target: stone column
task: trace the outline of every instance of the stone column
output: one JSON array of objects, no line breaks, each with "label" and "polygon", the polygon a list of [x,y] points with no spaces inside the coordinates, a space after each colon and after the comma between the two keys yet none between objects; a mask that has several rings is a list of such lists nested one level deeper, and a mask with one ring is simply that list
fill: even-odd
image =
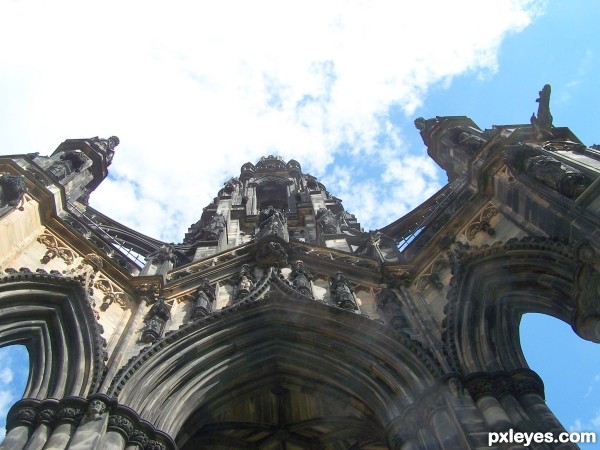
[{"label": "stone column", "polygon": [[98,399],[94,399],[89,402],[87,411],[76,430],[74,435],[68,447],[69,450],[89,450],[98,448],[103,435],[105,433],[108,420],[108,414],[106,404],[102,401]]},{"label": "stone column", "polygon": [[[545,403],[544,396],[544,387],[541,378],[534,372],[528,369],[521,369],[512,372],[510,378],[511,388],[519,402],[529,417],[535,425],[536,431],[553,433],[556,439],[560,433],[567,432]],[[559,450],[578,449],[578,446],[574,444],[564,443],[553,447]]]},{"label": "stone column", "polygon": [[491,431],[507,431],[514,426],[510,418],[497,398],[494,397],[492,380],[490,375],[486,373],[475,373],[466,377],[465,381],[465,385],[478,408],[482,414],[487,425]]},{"label": "stone column", "polygon": [[84,399],[71,397],[64,399],[59,403],[56,418],[57,424],[54,429],[43,450],[62,450],[66,449],[77,425],[83,416],[87,403]]},{"label": "stone column", "polygon": [[37,409],[40,403],[39,400],[31,399],[24,399],[14,404],[8,412],[6,428],[8,432],[4,440],[0,445],[0,449],[20,450],[24,449],[27,444],[35,426],[37,413]]}]

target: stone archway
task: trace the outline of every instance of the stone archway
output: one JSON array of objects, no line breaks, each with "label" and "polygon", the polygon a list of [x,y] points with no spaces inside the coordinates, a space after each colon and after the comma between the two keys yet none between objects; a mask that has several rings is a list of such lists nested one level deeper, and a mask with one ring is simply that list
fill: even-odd
[{"label": "stone archway", "polygon": [[351,448],[380,449],[389,447],[389,427],[423,391],[435,383],[441,372],[435,361],[416,341],[386,334],[379,324],[353,313],[312,302],[278,296],[258,301],[244,303],[184,327],[143,352],[122,371],[111,389],[110,395],[118,395],[121,403],[139,412],[142,417],[175,438],[179,448],[282,448],[315,448],[344,449]]},{"label": "stone archway", "polygon": [[453,367],[456,371],[464,374],[480,372],[511,371],[527,367],[520,345],[518,328],[522,314],[536,312],[550,315],[571,325],[579,335],[591,340],[597,340],[594,331],[598,324],[598,312],[591,309],[587,298],[594,295],[594,283],[598,283],[598,272],[591,266],[575,259],[573,248],[561,241],[541,238],[527,238],[520,241],[512,240],[502,246],[490,247],[466,252],[458,257],[448,296],[448,314],[445,320],[444,345]]},{"label": "stone archway", "polygon": [[16,344],[23,344],[29,353],[30,365],[30,375],[23,397],[41,400],[48,398],[62,398],[68,396],[87,396],[97,387],[104,367],[104,341],[90,305],[85,293],[78,282],[73,280],[34,273],[20,272],[0,279],[0,346]]}]

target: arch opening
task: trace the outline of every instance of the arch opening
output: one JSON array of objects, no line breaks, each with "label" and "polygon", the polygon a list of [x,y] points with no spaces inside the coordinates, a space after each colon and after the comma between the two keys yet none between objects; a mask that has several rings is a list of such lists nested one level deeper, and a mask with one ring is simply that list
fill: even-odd
[{"label": "arch opening", "polygon": [[[528,366],[544,379],[546,402],[567,431],[594,431],[600,434],[600,362],[600,345],[585,340],[576,335],[570,325],[556,318],[544,314],[528,313],[522,317],[519,329],[521,347]],[[581,448],[587,448],[582,443]]]},{"label": "arch opening", "polygon": [[30,378],[30,360],[29,353],[26,346],[21,344],[15,344],[5,346],[0,348],[0,442],[4,441],[5,433],[6,419],[9,408],[22,397]]}]

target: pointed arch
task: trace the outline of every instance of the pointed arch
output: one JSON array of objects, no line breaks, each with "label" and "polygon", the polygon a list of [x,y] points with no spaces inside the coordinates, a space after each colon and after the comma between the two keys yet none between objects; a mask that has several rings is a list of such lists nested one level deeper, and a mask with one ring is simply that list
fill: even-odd
[{"label": "pointed arch", "polygon": [[[333,405],[346,405],[352,416],[339,419],[338,424],[361,419],[382,435],[387,425],[443,373],[437,363],[418,342],[396,335],[387,334],[379,324],[367,318],[313,301],[290,297],[275,292],[266,298],[256,301],[246,301],[182,328],[145,350],[121,371],[108,393],[119,397],[119,401],[139,412],[141,416],[172,436],[191,433],[190,423],[210,427],[210,416],[230,409],[238,398],[260,398],[266,402],[270,391],[281,388],[290,392],[298,399],[305,397],[327,399]],[[295,423],[295,430],[317,428],[311,417],[304,417],[302,423]]]},{"label": "pointed arch", "polygon": [[15,344],[21,344],[26,347],[30,357],[30,373],[23,397],[42,400],[48,398],[62,398],[66,396],[86,396],[94,391],[98,384],[104,368],[104,341],[101,335],[101,331],[85,293],[77,281],[56,276],[21,271],[0,279],[0,346]]},{"label": "pointed arch", "polygon": [[456,371],[464,373],[507,371],[515,370],[527,366],[519,340],[519,326],[522,315],[529,312],[543,313],[557,318],[571,325],[578,334],[583,335],[578,325],[579,317],[587,314],[578,300],[581,268],[585,266],[575,258],[573,247],[564,241],[541,238],[527,238],[520,240],[513,239],[505,244],[466,252],[458,257],[454,269],[454,274],[448,295],[447,316],[444,322],[444,345],[451,364]]}]

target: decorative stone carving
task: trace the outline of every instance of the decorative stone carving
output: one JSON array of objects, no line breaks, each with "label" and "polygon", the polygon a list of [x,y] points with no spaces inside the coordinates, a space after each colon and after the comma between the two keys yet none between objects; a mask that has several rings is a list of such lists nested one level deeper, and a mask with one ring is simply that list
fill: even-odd
[{"label": "decorative stone carving", "polygon": [[89,402],[88,408],[86,414],[89,419],[94,420],[99,419],[102,414],[106,411],[107,405],[102,401],[98,399],[94,399]]},{"label": "decorative stone carving", "polygon": [[151,304],[155,302],[158,298],[160,294],[162,289],[162,285],[158,280],[154,281],[139,281],[134,278],[131,282],[133,285],[135,294],[143,301]]},{"label": "decorative stone carving", "polygon": [[354,295],[354,291],[351,287],[349,282],[342,272],[337,272],[334,277],[330,281],[330,286],[331,298],[338,307],[349,310],[356,310],[358,309]]},{"label": "decorative stone carving", "polygon": [[14,207],[18,206],[27,190],[24,177],[22,176],[14,176],[7,173],[0,173],[0,208],[10,207]]},{"label": "decorative stone carving", "polygon": [[258,239],[268,236],[277,236],[280,238],[285,240],[286,233],[285,232],[285,219],[281,211],[277,210],[272,206],[269,207],[261,211],[257,220],[258,231],[257,236]]},{"label": "decorative stone carving", "polygon": [[573,327],[577,334],[583,338],[600,344],[600,274],[592,265],[584,264],[579,270],[577,276],[577,290],[575,294],[575,310],[573,316]]},{"label": "decorative stone carving", "polygon": [[581,154],[585,153],[587,148],[584,144],[575,142],[568,140],[553,140],[545,143],[542,148],[547,151],[556,152],[560,151],[563,152],[571,152]]},{"label": "decorative stone carving", "polygon": [[320,208],[317,212],[316,219],[317,223],[324,234],[339,234],[339,224],[337,219],[334,213],[330,210],[326,208]]},{"label": "decorative stone carving", "polygon": [[153,259],[153,262],[159,263],[170,262],[175,262],[176,258],[175,253],[174,255],[175,248],[173,244],[164,244],[154,253],[150,255]]},{"label": "decorative stone carving", "polygon": [[449,148],[458,148],[463,150],[467,155],[472,156],[484,145],[487,143],[487,140],[481,132],[473,128],[462,126],[456,126],[448,129],[441,138],[441,142]]},{"label": "decorative stone carving", "polygon": [[312,275],[309,270],[304,267],[303,261],[297,261],[293,264],[293,268],[290,277],[292,280],[292,284],[295,289],[303,295],[308,296],[306,297],[314,298],[311,287]]},{"label": "decorative stone carving", "polygon": [[111,136],[107,139],[103,139],[98,137],[94,137],[89,140],[94,143],[105,156],[106,158],[107,166],[111,163],[114,155],[116,146],[120,145],[120,139],[116,136]]},{"label": "decorative stone carving", "polygon": [[64,153],[60,156],[60,160],[58,160],[48,167],[47,171],[58,180],[62,180],[72,173],[80,170],[85,164],[87,160],[86,156],[79,150],[71,150]]},{"label": "decorative stone carving", "polygon": [[99,309],[103,311],[107,310],[111,304],[115,303],[125,310],[128,306],[128,302],[126,300],[126,294],[100,272],[99,271],[92,286],[103,293],[103,299]]},{"label": "decorative stone carving", "polygon": [[215,290],[209,283],[206,279],[203,279],[200,285],[197,289],[194,298],[194,309],[192,313],[192,319],[195,319],[209,315],[213,311],[215,296]]},{"label": "decorative stone carving", "polygon": [[28,405],[17,404],[11,408],[7,416],[6,426],[7,430],[9,430],[17,426],[22,425],[32,427],[35,425],[37,416],[35,408]]},{"label": "decorative stone carving", "polygon": [[493,391],[493,386],[490,374],[484,373],[479,373],[475,374],[472,374],[465,378],[464,382],[465,386],[472,398],[476,401],[481,397],[485,395],[491,395]]},{"label": "decorative stone carving", "polygon": [[129,442],[132,444],[136,444],[140,446],[142,449],[146,449],[146,447],[150,440],[147,434],[143,431],[138,429],[134,429],[129,438]]},{"label": "decorative stone carving", "polygon": [[221,214],[215,214],[207,225],[202,228],[201,240],[208,241],[219,240],[225,229],[226,223],[225,216]]},{"label": "decorative stone carving", "polygon": [[108,424],[107,429],[119,432],[125,437],[128,441],[132,435],[134,431],[134,425],[132,421],[127,417],[122,415],[118,415],[111,414],[108,419]]},{"label": "decorative stone carving", "polygon": [[375,296],[377,307],[381,312],[385,322],[389,326],[397,332],[406,333],[410,326],[409,320],[396,294],[393,290],[388,288],[386,284],[382,284],[376,293]]},{"label": "decorative stone carving", "polygon": [[418,117],[414,122],[415,126],[419,131],[424,143],[428,148],[430,144],[429,133],[435,124],[439,122],[438,117],[429,119],[425,119],[422,117]]},{"label": "decorative stone carving", "polygon": [[438,290],[444,289],[444,285],[441,281],[440,276],[441,272],[448,267],[448,262],[442,255],[436,259],[422,275],[417,279],[416,286],[417,291],[423,292],[430,286]]},{"label": "decorative stone carving", "polygon": [[47,250],[41,261],[44,264],[46,264],[56,257],[60,258],[68,265],[72,264],[74,260],[78,255],[64,244],[48,231],[44,231],[36,240],[46,246]]},{"label": "decorative stone carving", "polygon": [[522,172],[545,185],[567,197],[573,199],[577,198],[587,187],[590,183],[581,172],[565,164],[550,156],[543,153],[540,149],[523,144],[518,144],[505,147],[505,160],[508,166],[515,172]]},{"label": "decorative stone carving", "polygon": [[244,264],[242,267],[237,279],[236,285],[234,291],[234,302],[237,302],[248,296],[253,289],[255,285],[256,281],[253,271],[248,264]]},{"label": "decorative stone carving", "polygon": [[489,203],[481,212],[477,218],[476,218],[465,228],[464,233],[468,240],[472,240],[480,232],[486,232],[490,236],[495,236],[495,230],[490,224],[491,219],[498,214],[498,208],[493,205],[494,204]]},{"label": "decorative stone carving", "polygon": [[281,268],[288,265],[288,254],[284,246],[280,242],[272,241],[267,242],[263,242],[257,245],[256,256],[257,266],[265,268],[268,267],[274,267]]},{"label": "decorative stone carving", "polygon": [[170,318],[170,311],[166,304],[165,305],[164,297],[159,297],[158,301],[151,307],[144,320],[145,322],[145,326],[140,339],[142,343],[151,343],[161,338],[163,334],[167,322]]},{"label": "decorative stone carving", "polygon": [[534,112],[531,117],[531,124],[536,133],[539,138],[552,135],[551,129],[553,126],[553,118],[550,112],[550,104],[551,86],[547,83],[539,92],[539,96],[536,100],[539,104],[537,118]]},{"label": "decorative stone carving", "polygon": [[58,421],[63,421],[76,424],[80,422],[84,414],[83,410],[77,407],[65,406],[60,409],[56,417]]},{"label": "decorative stone carving", "polygon": [[540,377],[534,372],[528,369],[521,369],[511,373],[509,380],[511,392],[518,396],[529,393],[535,393],[544,399],[544,386]]}]

